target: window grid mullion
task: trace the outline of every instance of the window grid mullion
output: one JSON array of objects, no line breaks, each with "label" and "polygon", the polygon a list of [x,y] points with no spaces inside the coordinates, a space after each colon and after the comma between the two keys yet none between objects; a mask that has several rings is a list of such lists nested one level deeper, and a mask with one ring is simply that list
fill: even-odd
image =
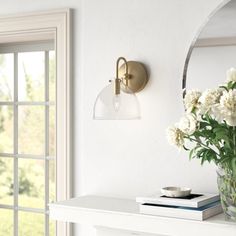
[{"label": "window grid mullion", "polygon": [[39,155],[23,154],[18,154],[14,155],[16,154],[6,153],[0,153],[0,157],[7,158],[11,158],[26,159],[30,159],[43,160],[47,159],[45,160],[55,160],[55,157],[53,156],[46,156],[46,157],[43,155]]},{"label": "window grid mullion", "polygon": [[[17,155],[18,153],[18,104],[17,106],[18,98],[18,53],[14,53],[14,136],[13,134],[14,140],[14,155]],[[18,236],[18,191],[19,187],[18,178],[18,158],[14,157],[14,236]]]},{"label": "window grid mullion", "polygon": [[[49,195],[49,161],[46,157],[49,156],[49,106],[45,106],[45,210],[46,212],[48,211]],[[49,103],[49,52],[47,51],[45,51],[45,102],[48,103]],[[45,236],[49,236],[49,218],[48,214],[45,214]]]},{"label": "window grid mullion", "polygon": [[[38,208],[26,207],[22,207],[18,206],[18,211],[31,212],[43,214],[49,214],[49,213],[48,209],[47,211],[43,209]],[[14,211],[14,206],[10,205],[2,204],[0,204],[0,208],[5,209],[13,209]]]},{"label": "window grid mullion", "polygon": [[16,101],[18,102],[4,101],[5,102],[0,101],[0,105],[8,105],[6,106],[16,105],[20,106],[21,105],[28,106],[26,105],[33,106],[37,105],[40,106],[54,106],[55,104],[54,102],[50,102],[38,101]]}]

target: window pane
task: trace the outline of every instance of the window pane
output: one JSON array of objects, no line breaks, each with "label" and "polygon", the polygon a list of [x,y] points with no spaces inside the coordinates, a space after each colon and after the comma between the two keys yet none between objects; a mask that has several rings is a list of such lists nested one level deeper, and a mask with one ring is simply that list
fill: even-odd
[{"label": "window pane", "polygon": [[44,100],[45,82],[45,56],[44,52],[25,52],[23,53],[19,53],[18,56],[18,76],[19,80],[18,85],[18,91],[19,101],[42,101]]},{"label": "window pane", "polygon": [[3,236],[13,236],[13,210],[5,209],[0,209],[0,235]]},{"label": "window pane", "polygon": [[0,160],[0,204],[13,205],[13,158],[7,158],[1,157]]},{"label": "window pane", "polygon": [[55,106],[50,106],[49,111],[49,155],[51,156],[55,156],[56,137],[56,127],[55,110]]},{"label": "window pane", "polygon": [[0,153],[13,153],[13,112],[13,107],[11,106],[0,106]]},{"label": "window pane", "polygon": [[56,222],[52,220],[50,220],[49,223],[49,236],[55,236],[56,234]]},{"label": "window pane", "polygon": [[19,159],[19,171],[18,175],[19,187],[19,206],[25,207],[38,208],[44,208],[45,184],[44,186],[44,160]]},{"label": "window pane", "polygon": [[43,214],[27,212],[19,212],[19,236],[44,236],[44,216]]},{"label": "window pane", "polygon": [[56,88],[56,64],[55,55],[55,51],[50,51],[49,54],[49,100],[51,101],[55,101],[56,90],[55,86]]},{"label": "window pane", "polygon": [[52,203],[50,202],[54,202],[56,201],[55,197],[56,193],[56,185],[55,181],[56,175],[56,171],[55,160],[50,160],[49,163],[49,202]]},{"label": "window pane", "polygon": [[19,153],[24,154],[29,154],[42,155],[44,154],[45,126],[45,112],[44,114],[45,108],[42,106],[19,106],[19,125],[18,130],[19,128],[18,139],[18,149]]},{"label": "window pane", "polygon": [[13,88],[14,80],[14,55],[12,54],[0,54],[0,101],[12,101],[14,96]]}]

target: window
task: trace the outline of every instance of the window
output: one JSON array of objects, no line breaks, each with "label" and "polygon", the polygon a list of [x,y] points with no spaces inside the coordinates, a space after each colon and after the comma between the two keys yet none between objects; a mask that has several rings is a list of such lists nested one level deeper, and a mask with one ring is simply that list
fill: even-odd
[{"label": "window", "polygon": [[48,211],[48,203],[55,200],[55,171],[56,159],[55,146],[56,118],[55,120],[56,108],[55,94],[56,90],[55,53],[53,47],[53,43],[46,43],[37,44],[35,43],[26,45],[0,46],[0,152],[0,216],[1,220],[0,227],[0,235],[10,235],[29,236],[33,235],[38,236],[44,235],[49,236],[55,235],[55,223],[49,220]]},{"label": "window", "polygon": [[[0,94],[1,108],[5,116],[4,122],[0,121],[0,127],[8,130],[4,137],[5,143],[1,157],[0,174],[8,167],[10,175],[8,186],[3,190],[12,189],[8,202],[0,202],[0,229],[8,230],[10,235],[38,235],[47,235],[51,230],[49,217],[50,213],[45,211],[47,202],[52,200],[54,191],[57,202],[71,198],[71,144],[71,69],[70,16],[70,9],[54,10],[55,11],[38,12],[2,17],[0,21],[0,46],[4,44],[1,49],[7,63],[11,69],[4,69],[10,79],[8,83],[8,94]],[[37,207],[31,207],[30,201],[24,200],[25,191],[33,192],[31,184],[23,176],[33,172],[35,177],[29,178],[33,183],[37,183],[37,188],[41,189],[38,199]],[[71,225],[67,223],[56,222],[56,236],[71,236]],[[56,84],[54,88],[50,84],[50,65],[51,57],[55,57],[56,71]],[[44,63],[40,63],[39,59],[32,65],[19,67],[22,62],[31,64],[31,60],[27,60],[27,53],[39,54]],[[34,216],[34,222],[43,222],[44,227],[43,232],[37,232],[36,228],[30,222]],[[28,76],[21,76],[26,73],[37,74],[35,81],[30,84]],[[37,62],[37,67],[45,67],[41,75],[42,81],[39,75],[33,68]],[[43,44],[43,48],[41,43],[53,39],[56,53],[49,47],[48,42]],[[29,232],[21,231],[24,218],[28,224]],[[19,190],[19,184],[23,182],[27,187]],[[51,136],[52,130],[56,130],[55,137]],[[7,216],[9,220],[7,224],[3,222]],[[44,173],[40,175],[40,168],[44,169]],[[34,190],[34,194],[29,194],[32,199],[36,194]],[[53,113],[55,117],[54,126],[53,128]],[[38,130],[37,134],[33,133],[34,129]],[[34,146],[29,143],[38,142]],[[52,180],[55,176],[55,184]],[[24,87],[26,91],[20,90]],[[28,140],[23,142],[23,138]],[[55,141],[56,145],[51,145]]]}]

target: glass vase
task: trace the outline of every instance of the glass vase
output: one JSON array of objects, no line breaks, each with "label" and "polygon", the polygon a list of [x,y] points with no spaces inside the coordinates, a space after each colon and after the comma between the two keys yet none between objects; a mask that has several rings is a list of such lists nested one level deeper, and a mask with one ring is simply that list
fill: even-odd
[{"label": "glass vase", "polygon": [[228,173],[222,169],[218,169],[217,172],[217,179],[218,187],[220,195],[222,207],[226,218],[231,220],[236,221],[236,179],[235,175]]}]

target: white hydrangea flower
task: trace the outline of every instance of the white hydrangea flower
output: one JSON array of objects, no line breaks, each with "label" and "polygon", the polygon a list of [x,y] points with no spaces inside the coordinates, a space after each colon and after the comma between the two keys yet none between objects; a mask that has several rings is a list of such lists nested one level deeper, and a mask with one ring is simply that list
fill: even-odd
[{"label": "white hydrangea flower", "polygon": [[222,123],[222,122],[224,119],[224,114],[222,113],[222,109],[220,104],[217,104],[212,106],[210,114],[213,116],[216,121],[218,121],[218,123]]},{"label": "white hydrangea flower", "polygon": [[225,118],[226,123],[230,126],[236,126],[236,116],[229,116]]},{"label": "white hydrangea flower", "polygon": [[227,72],[226,74],[227,78],[227,82],[233,81],[236,82],[236,69],[235,68],[230,68]]},{"label": "white hydrangea flower", "polygon": [[188,113],[189,113],[190,111],[191,113],[194,108],[198,108],[199,106],[199,99],[201,95],[201,92],[197,90],[191,90],[187,92],[184,99],[184,104],[185,108]]},{"label": "white hydrangea flower", "polygon": [[215,89],[209,89],[203,92],[203,93],[199,99],[200,104],[201,104],[200,108],[201,112],[201,114],[203,114],[209,111],[213,108],[214,105],[219,104],[220,100],[220,96],[221,97],[223,93],[223,89],[219,88]]},{"label": "white hydrangea flower", "polygon": [[225,91],[221,97],[220,102],[220,109],[219,109],[222,116],[228,125],[232,126],[236,126],[236,91],[235,89],[233,90]]},{"label": "white hydrangea flower", "polygon": [[184,134],[178,127],[174,126],[170,126],[169,128],[168,126],[167,132],[167,136],[168,142],[172,145],[179,147],[177,148],[182,148],[184,144]]},{"label": "white hydrangea flower", "polygon": [[179,123],[178,124],[178,128],[184,133],[189,135],[193,134],[196,130],[198,126],[198,122],[195,115],[190,113],[191,114],[186,114],[185,116],[181,118]]}]

